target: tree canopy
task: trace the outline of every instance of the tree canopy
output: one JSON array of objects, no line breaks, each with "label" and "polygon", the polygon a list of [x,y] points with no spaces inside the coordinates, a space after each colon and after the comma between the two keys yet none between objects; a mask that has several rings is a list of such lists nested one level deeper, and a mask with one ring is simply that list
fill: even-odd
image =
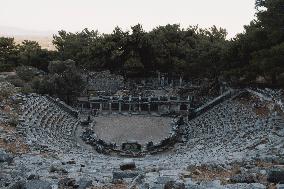
[{"label": "tree canopy", "polygon": [[284,0],[256,0],[256,18],[248,25],[244,27],[244,32],[236,35],[235,38],[228,40],[226,30],[215,26],[205,29],[194,26],[190,26],[187,28],[182,28],[177,24],[170,24],[163,26],[159,26],[150,31],[146,32],[140,24],[131,27],[130,31],[124,31],[119,27],[114,28],[113,32],[109,34],[101,34],[97,31],[85,29],[80,32],[73,33],[61,30],[54,36],[53,43],[57,50],[53,52],[42,49],[37,42],[31,41],[25,41],[19,45],[15,45],[13,38],[0,37],[0,71],[10,70],[21,65],[32,66],[45,71],[49,72],[48,66],[50,61],[58,60],[63,61],[70,59],[74,60],[76,67],[86,70],[92,71],[109,70],[127,77],[145,77],[153,75],[158,71],[168,74],[170,76],[182,76],[185,78],[216,78],[222,76],[228,80],[232,81],[250,83],[255,82],[257,77],[264,77],[267,83],[278,84],[283,77],[284,73],[283,53],[284,39]]}]

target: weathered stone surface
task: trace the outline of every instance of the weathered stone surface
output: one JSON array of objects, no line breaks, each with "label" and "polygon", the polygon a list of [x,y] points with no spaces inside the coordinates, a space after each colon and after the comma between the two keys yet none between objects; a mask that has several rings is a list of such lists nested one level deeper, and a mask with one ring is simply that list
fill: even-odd
[{"label": "weathered stone surface", "polygon": [[166,183],[164,187],[164,189],[185,189],[185,184],[183,183],[179,183],[174,181],[170,181]]},{"label": "weathered stone surface", "polygon": [[284,184],[277,184],[276,187],[278,189],[284,189]]},{"label": "weathered stone surface", "polygon": [[39,179],[39,175],[32,174],[28,176],[27,180],[30,180]]},{"label": "weathered stone surface", "polygon": [[49,172],[53,173],[51,172],[58,172],[67,173],[69,172],[65,169],[64,168],[60,162],[55,162],[57,163],[54,163],[50,166],[49,171]]},{"label": "weathered stone surface", "polygon": [[164,184],[174,181],[174,179],[170,177],[167,177],[163,176],[161,177],[157,177],[156,182],[156,183],[160,184]]},{"label": "weathered stone surface", "polygon": [[225,189],[266,189],[266,186],[262,185],[264,184],[256,183],[249,183],[251,184],[243,183],[239,183],[235,184],[229,184],[224,186]]},{"label": "weathered stone surface", "polygon": [[284,182],[284,169],[273,169],[275,170],[271,170],[268,174],[268,179],[266,179],[270,182],[276,183],[283,182]]},{"label": "weathered stone surface", "polygon": [[61,189],[72,188],[70,189],[74,188],[78,188],[78,185],[76,184],[76,180],[71,178],[63,178],[65,179],[61,179],[58,183],[58,188]]},{"label": "weathered stone surface", "polygon": [[126,178],[133,178],[138,176],[139,174],[139,172],[135,171],[114,171],[113,174],[113,178],[114,180]]},{"label": "weathered stone surface", "polygon": [[24,189],[52,189],[51,184],[49,182],[40,180],[31,180],[29,181],[25,184]]},{"label": "weathered stone surface", "polygon": [[51,184],[49,182],[41,180],[30,180],[26,182],[24,181],[19,181],[14,184],[11,184],[13,185],[8,188],[10,189],[52,189]]},{"label": "weathered stone surface", "polygon": [[153,184],[151,187],[151,189],[164,189],[164,185],[162,184]]},{"label": "weathered stone surface", "polygon": [[78,189],[85,189],[91,186],[92,186],[92,181],[91,180],[83,179],[85,178],[81,179],[78,181],[78,186],[79,184]]},{"label": "weathered stone surface", "polygon": [[123,170],[132,170],[136,168],[135,162],[131,159],[125,159],[120,165],[120,169]]},{"label": "weathered stone surface", "polygon": [[257,179],[255,174],[251,174],[245,173],[246,174],[241,174],[235,175],[230,178],[230,181],[233,183],[254,183],[258,180]]},{"label": "weathered stone surface", "polygon": [[7,162],[8,163],[12,163],[13,159],[13,156],[9,154],[8,154],[3,150],[0,149],[0,163]]},{"label": "weathered stone surface", "polygon": [[[55,189],[60,178],[66,177],[61,168],[68,171],[69,178],[87,178],[86,184],[103,185],[107,185],[116,179],[124,179],[121,183],[132,182],[139,174],[144,174],[145,178],[141,180],[150,188],[163,188],[168,181],[181,179],[185,182],[193,176],[201,176],[208,171],[212,173],[219,167],[216,173],[228,172],[233,170],[235,164],[240,167],[240,175],[230,178],[238,183],[223,186],[217,183],[209,182],[195,182],[185,183],[185,188],[244,189],[263,189],[264,185],[257,183],[246,184],[254,179],[250,177],[237,177],[247,172],[265,175],[270,175],[269,179],[276,179],[266,166],[258,166],[264,164],[281,167],[280,157],[284,156],[283,137],[279,135],[279,130],[271,130],[282,123],[273,117],[273,112],[267,117],[258,116],[252,109],[253,105],[247,102],[241,103],[237,100],[229,100],[218,105],[191,121],[188,126],[184,127],[185,140],[183,144],[177,144],[171,152],[160,155],[148,155],[144,157],[135,158],[135,166],[127,164],[126,169],[120,170],[120,163],[125,159],[118,156],[107,156],[95,153],[85,146],[76,144],[78,137],[74,135],[74,131],[78,125],[76,120],[60,108],[48,101],[42,96],[35,95],[28,100],[21,123],[21,128],[25,130],[24,142],[31,148],[31,153],[23,154],[15,156],[12,164],[0,163],[0,188],[13,183],[16,189],[21,189],[28,181],[16,183],[18,180],[27,178],[33,181],[40,179],[50,181]],[[0,138],[6,138],[8,142],[10,137],[6,132],[4,128],[0,128]],[[80,182],[67,181],[67,186],[80,188]],[[198,167],[199,172],[186,167]],[[262,138],[267,138],[264,144]],[[252,182],[261,182],[257,179]],[[83,181],[82,188],[86,187]],[[41,153],[45,149],[46,153]],[[184,174],[184,170],[189,172]],[[53,162],[61,162],[57,164]],[[138,185],[138,182],[133,183]]]},{"label": "weathered stone surface", "polygon": [[284,158],[279,158],[278,160],[278,164],[283,165],[284,165]]},{"label": "weathered stone surface", "polygon": [[12,183],[10,187],[8,188],[10,189],[23,189],[25,185],[25,181],[21,180],[23,181],[19,181],[13,184]]}]

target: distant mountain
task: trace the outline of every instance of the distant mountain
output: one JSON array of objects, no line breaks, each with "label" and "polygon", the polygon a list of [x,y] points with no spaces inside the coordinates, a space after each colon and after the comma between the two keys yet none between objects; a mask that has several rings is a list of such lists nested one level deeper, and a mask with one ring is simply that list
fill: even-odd
[{"label": "distant mountain", "polygon": [[52,39],[53,34],[55,34],[58,32],[47,31],[43,31],[27,30],[19,28],[13,27],[0,26],[0,37],[2,36],[9,37],[13,37],[15,40],[16,44],[21,44],[24,40],[28,40],[37,41],[40,45],[42,48],[50,50],[55,50],[55,48],[52,42],[53,37]]},{"label": "distant mountain", "polygon": [[19,36],[13,36],[16,44],[20,44],[25,40],[37,41],[42,48],[45,49],[51,50],[55,50],[55,47],[52,42],[53,39],[52,36],[29,36],[31,35],[27,36],[21,35]]},{"label": "distant mountain", "polygon": [[51,35],[58,33],[55,31],[46,31],[32,30],[28,30],[20,28],[14,27],[0,26],[0,35],[3,36],[43,36],[47,37],[48,36],[53,36]]}]

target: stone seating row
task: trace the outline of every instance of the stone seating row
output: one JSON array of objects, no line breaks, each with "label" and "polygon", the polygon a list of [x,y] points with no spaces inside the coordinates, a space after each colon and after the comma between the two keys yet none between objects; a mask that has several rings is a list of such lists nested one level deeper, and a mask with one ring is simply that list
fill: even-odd
[{"label": "stone seating row", "polygon": [[24,104],[22,109],[23,113],[21,118],[21,122],[18,127],[25,136],[30,143],[37,149],[39,145],[40,146],[44,146],[51,150],[67,150],[71,149],[76,146],[76,143],[74,135],[76,129],[79,123],[77,119],[72,116],[55,104],[51,102],[43,96],[34,96],[34,95],[26,98],[25,104]]},{"label": "stone seating row", "polygon": [[251,128],[255,130],[260,129],[264,129],[266,123],[260,119],[255,115],[254,115],[253,111],[249,110],[243,106],[233,100],[227,100],[201,115],[194,119],[189,122],[186,131],[188,139],[191,138],[205,137],[214,135],[221,136],[231,132],[236,132],[240,130]]}]

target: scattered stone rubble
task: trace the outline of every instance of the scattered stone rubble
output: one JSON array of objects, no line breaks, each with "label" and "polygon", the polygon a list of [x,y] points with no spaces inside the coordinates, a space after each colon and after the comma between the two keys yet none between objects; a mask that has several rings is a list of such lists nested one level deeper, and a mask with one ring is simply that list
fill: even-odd
[{"label": "scattered stone rubble", "polygon": [[[226,100],[221,102],[197,117],[190,120],[183,129],[183,142],[176,144],[174,149],[161,154],[153,155],[126,160],[122,157],[99,154],[83,142],[76,132],[81,128],[79,120],[63,108],[46,97],[33,94],[21,97],[24,102],[16,133],[25,139],[25,144],[31,149],[25,153],[14,154],[5,149],[0,149],[0,188],[14,189],[23,188],[32,189],[89,188],[149,188],[153,189],[174,188],[196,188],[200,189],[209,188],[225,189],[230,188],[252,189],[271,188],[283,188],[284,129],[284,121],[283,114],[272,102],[261,99],[250,93]],[[0,136],[3,137],[3,131],[0,130]]]},{"label": "scattered stone rubble", "polygon": [[124,81],[123,77],[119,75],[111,74],[110,71],[103,71],[101,72],[89,72],[88,74],[84,75],[83,74],[83,79],[86,81],[87,85],[87,89],[90,91],[101,91],[101,94],[109,95],[113,94],[123,87],[124,83]]}]

